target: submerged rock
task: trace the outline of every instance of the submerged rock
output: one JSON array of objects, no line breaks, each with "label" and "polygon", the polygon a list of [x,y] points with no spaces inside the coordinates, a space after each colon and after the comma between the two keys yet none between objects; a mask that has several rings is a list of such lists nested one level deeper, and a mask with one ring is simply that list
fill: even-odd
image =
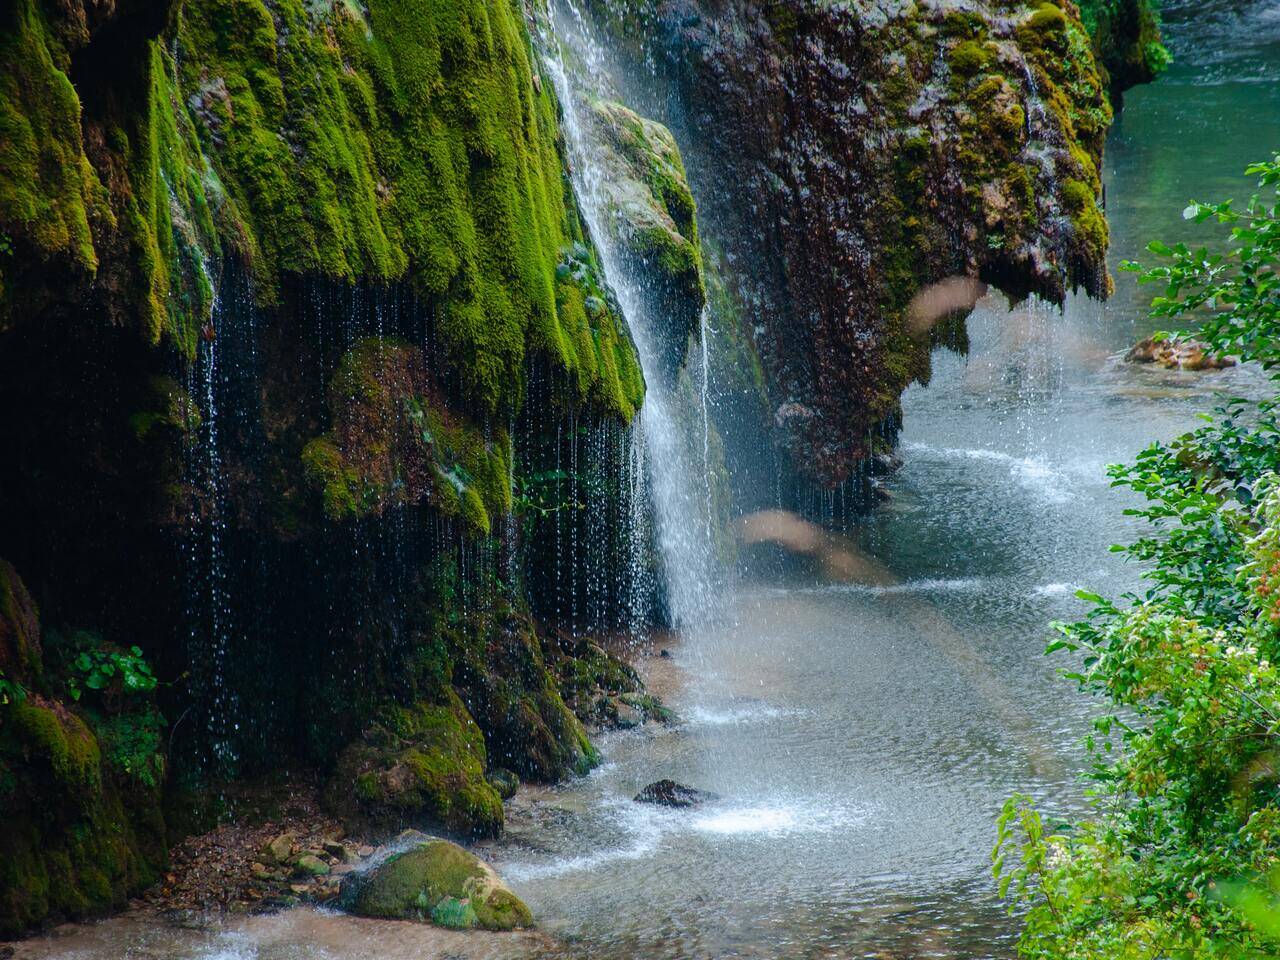
[{"label": "submerged rock", "polygon": [[1154,363],[1167,369],[1179,369],[1191,371],[1218,370],[1236,366],[1236,360],[1228,356],[1216,356],[1209,353],[1206,345],[1196,340],[1159,340],[1150,336],[1137,343],[1124,357],[1127,363]]},{"label": "submerged rock", "polygon": [[489,865],[461,847],[444,840],[432,839],[403,853],[394,855],[368,873],[351,875],[343,881],[341,901],[351,913],[372,918],[414,920],[454,928],[477,927],[501,931],[532,927],[533,919],[528,907],[500,880]]},{"label": "submerged rock", "polygon": [[648,803],[677,808],[685,808],[697,806],[718,799],[716,794],[683,785],[669,779],[664,779],[650,784],[644,788],[633,798],[635,802]]}]

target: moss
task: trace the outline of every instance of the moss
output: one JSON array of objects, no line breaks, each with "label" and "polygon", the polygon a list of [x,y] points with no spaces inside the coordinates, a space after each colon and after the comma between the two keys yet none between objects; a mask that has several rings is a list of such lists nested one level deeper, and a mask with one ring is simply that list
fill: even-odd
[{"label": "moss", "polygon": [[52,32],[41,5],[35,0],[14,0],[0,15],[0,116],[0,231],[28,245],[39,258],[65,257],[76,269],[92,274],[98,264],[89,221],[100,196],[101,184],[83,154],[79,99],[67,75],[70,60]]},{"label": "moss", "polygon": [[1068,20],[1062,8],[1051,3],[1041,3],[1027,21],[1027,27],[1031,30],[1042,35],[1058,35],[1066,32],[1068,25]]},{"label": "moss", "polygon": [[474,488],[467,488],[462,495],[461,502],[461,515],[469,530],[474,536],[487,537],[491,530],[490,519],[483,501]]},{"label": "moss", "polygon": [[601,141],[609,147],[602,158],[606,202],[613,215],[608,221],[632,271],[638,275],[650,303],[650,314],[664,326],[656,339],[669,348],[661,359],[664,375],[674,375],[689,336],[695,328],[706,299],[695,206],[678,146],[668,129],[642,117],[618,103],[598,100],[591,105],[591,120],[601,129]]},{"label": "moss", "polygon": [[[462,396],[483,416],[511,414],[520,402],[526,358],[532,352],[568,377],[583,365],[606,377],[600,358],[571,350],[576,330],[566,328],[557,310],[554,275],[560,249],[582,232],[565,182],[551,85],[538,86],[520,12],[511,2],[374,0],[365,19],[349,4],[320,5],[281,0],[268,8],[261,0],[211,0],[185,10],[178,33],[182,86],[195,103],[203,142],[252,241],[258,274],[265,285],[289,271],[386,280],[408,277],[437,307],[437,346]],[[603,412],[628,417],[638,398],[633,391],[603,390],[591,399],[613,405]],[[612,317],[607,319],[609,347],[629,348]]]},{"label": "moss", "polygon": [[960,77],[967,78],[975,76],[988,70],[993,63],[993,55],[988,46],[975,40],[964,40],[951,49],[947,56],[949,64],[954,74]]},{"label": "moss", "polygon": [[478,926],[491,930],[506,930],[532,926],[532,915],[526,906],[502,884],[485,864],[463,848],[443,840],[432,840],[390,858],[366,879],[354,881],[344,892],[350,910],[358,915],[388,919],[429,920],[449,926]]},{"label": "moss", "polygon": [[503,820],[502,800],[485,777],[486,749],[480,729],[455,694],[445,690],[437,702],[420,701],[410,705],[387,704],[362,740],[343,751],[325,793],[328,806],[351,823],[401,827],[405,822],[440,827],[465,835],[492,836],[501,832]]},{"label": "moss", "polygon": [[30,696],[23,703],[9,705],[0,716],[0,766],[10,787],[0,791],[0,815],[7,826],[0,833],[0,937],[14,936],[35,924],[77,917],[124,905],[128,897],[154,882],[165,859],[164,823],[159,813],[159,792],[145,785],[126,790],[117,784],[104,764],[97,738],[83,720],[58,702]]},{"label": "moss", "polygon": [[1090,34],[1097,59],[1104,71],[1113,99],[1118,99],[1123,90],[1133,85],[1152,81],[1165,70],[1172,59],[1162,40],[1158,4],[1155,0],[1081,0],[1078,4],[1082,22]]},{"label": "moss", "polygon": [[511,471],[512,451],[509,433],[503,428],[487,428],[454,412],[444,403],[442,390],[429,374],[421,348],[390,338],[364,338],[341,357],[327,390],[331,431],[308,442],[300,453],[308,484],[321,494],[324,512],[330,520],[341,521],[377,514],[401,504],[430,503],[446,517],[461,517],[470,536],[487,537],[495,522],[512,511]]},{"label": "moss", "polygon": [[1063,202],[1070,215],[1079,242],[1089,255],[1104,255],[1109,241],[1109,233],[1106,221],[1098,207],[1093,189],[1088,185],[1079,181],[1067,181],[1062,185],[1061,192]]},{"label": "moss", "polygon": [[313,439],[305,445],[301,455],[306,479],[322,491],[324,515],[331,520],[340,521],[358,515],[363,498],[359,495],[360,479],[356,472],[345,466],[342,455],[331,437],[326,436]]},{"label": "moss", "polygon": [[13,566],[0,558],[0,675],[15,683],[27,686],[39,683],[43,674],[39,613],[34,601]]},{"label": "moss", "polygon": [[60,706],[46,704],[29,698],[12,706],[11,719],[32,754],[49,765],[57,781],[67,788],[84,791],[91,795],[99,790],[101,756],[97,740],[82,720]]}]

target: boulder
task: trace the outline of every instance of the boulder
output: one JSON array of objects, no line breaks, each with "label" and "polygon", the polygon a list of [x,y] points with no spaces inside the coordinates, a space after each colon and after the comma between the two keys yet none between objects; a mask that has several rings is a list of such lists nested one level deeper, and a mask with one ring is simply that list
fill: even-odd
[{"label": "boulder", "polygon": [[327,806],[347,824],[375,830],[408,823],[441,828],[463,836],[488,837],[500,835],[503,823],[502,797],[485,778],[486,750],[482,733],[455,693],[447,691],[438,703],[423,701],[407,706],[388,704],[359,741],[349,746],[340,756],[325,794]]},{"label": "boulder", "polygon": [[324,876],[330,874],[330,865],[312,853],[305,853],[298,858],[293,865],[293,875],[300,878]]},{"label": "boulder", "polygon": [[412,920],[457,928],[475,927],[500,931],[531,927],[534,921],[528,907],[500,880],[489,865],[458,845],[439,839],[432,839],[400,854],[393,855],[376,868],[361,874],[350,874],[342,884],[341,902],[352,914],[376,918]]},{"label": "boulder", "polygon": [[261,862],[267,865],[282,866],[287,862],[292,854],[294,845],[294,836],[290,833],[282,833],[269,841],[262,849],[259,854]]},{"label": "boulder", "polygon": [[685,808],[697,806],[718,799],[716,794],[683,785],[669,779],[664,779],[650,784],[644,788],[633,798],[635,802],[648,803],[677,808]]}]

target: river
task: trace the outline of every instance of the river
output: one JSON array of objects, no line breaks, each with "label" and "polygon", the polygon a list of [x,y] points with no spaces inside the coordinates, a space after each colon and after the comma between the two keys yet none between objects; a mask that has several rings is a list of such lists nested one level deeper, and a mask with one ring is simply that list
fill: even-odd
[{"label": "river", "polygon": [[[604,736],[605,764],[590,776],[557,789],[525,790],[512,806],[509,836],[483,850],[572,957],[693,960],[703,957],[843,958],[1010,957],[1016,928],[995,898],[988,862],[998,808],[1013,791],[1033,793],[1054,811],[1079,803],[1080,739],[1092,706],[1055,674],[1066,662],[1042,656],[1050,621],[1079,614],[1078,586],[1114,595],[1138,586],[1138,572],[1106,548],[1135,534],[1125,493],[1110,490],[1104,467],[1189,428],[1217,391],[1253,393],[1262,385],[1251,370],[1187,375],[1123,364],[1122,352],[1152,328],[1132,275],[1117,274],[1118,293],[1106,306],[1073,297],[1063,310],[986,299],[969,322],[971,349],[966,357],[939,351],[931,384],[907,391],[901,469],[888,484],[892,499],[839,546],[876,571],[875,586],[802,577],[742,585],[723,628],[702,630],[641,664],[684,722]],[[1131,91],[1109,140],[1104,175],[1115,263],[1141,254],[1146,241],[1189,236],[1180,214],[1188,199],[1244,198],[1251,186],[1239,173],[1280,144],[1280,4],[1168,0],[1165,20],[1176,63],[1158,83]],[[457,943],[404,942],[402,926],[298,920],[295,913],[183,936],[116,919],[77,947],[37,955],[244,958],[384,957],[462,949]],[[632,803],[638,788],[664,776],[714,791],[721,799],[695,811],[672,811]]]}]

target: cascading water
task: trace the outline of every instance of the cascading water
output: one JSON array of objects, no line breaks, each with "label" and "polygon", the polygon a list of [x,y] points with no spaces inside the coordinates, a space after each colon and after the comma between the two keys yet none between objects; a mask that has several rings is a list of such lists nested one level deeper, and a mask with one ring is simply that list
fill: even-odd
[{"label": "cascading water", "polygon": [[[697,427],[705,432],[701,438],[692,437],[675,379],[664,375],[660,367],[659,318],[653,317],[644,297],[645,281],[618,251],[609,219],[615,215],[606,197],[602,148],[582,111],[597,92],[587,80],[606,76],[605,58],[588,22],[571,0],[551,5],[551,24],[544,25],[543,44],[546,62],[560,100],[576,190],[586,223],[599,250],[604,270],[630,328],[646,379],[647,393],[633,437],[632,463],[646,467],[672,625],[687,632],[709,622],[720,607],[721,590],[713,543],[706,410],[706,339],[703,335],[702,409]],[[569,44],[576,68],[569,69],[561,45]],[[700,332],[705,334],[705,309]]]},{"label": "cascading water", "polygon": [[226,492],[224,483],[221,429],[222,370],[217,336],[223,320],[221,280],[212,276],[203,258],[199,265],[213,292],[209,321],[198,340],[197,357],[188,372],[188,394],[197,400],[201,421],[194,446],[188,451],[188,473],[196,495],[190,530],[187,600],[191,627],[193,684],[203,701],[205,739],[209,746],[209,770],[215,777],[228,775],[235,762],[236,702],[225,677],[233,609],[227,581],[226,544]]}]

